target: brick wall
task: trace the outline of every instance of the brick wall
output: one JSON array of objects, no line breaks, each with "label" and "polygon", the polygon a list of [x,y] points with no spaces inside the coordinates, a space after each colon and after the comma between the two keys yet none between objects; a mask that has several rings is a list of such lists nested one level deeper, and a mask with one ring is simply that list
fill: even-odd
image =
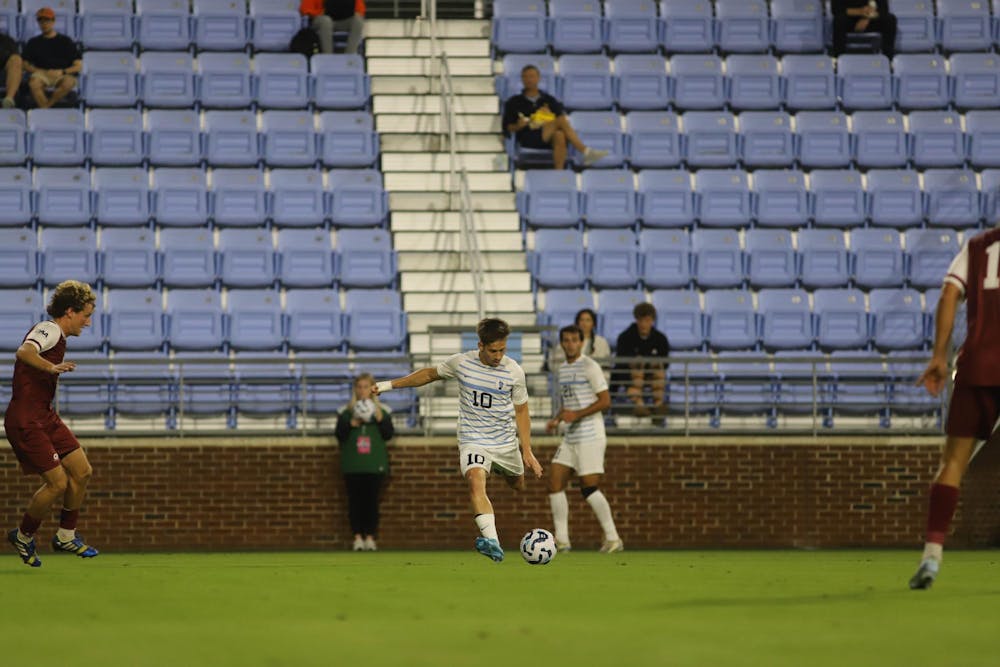
[{"label": "brick wall", "polygon": [[[917,546],[923,529],[926,487],[937,462],[939,438],[738,439],[722,438],[612,439],[607,458],[608,473],[603,485],[628,548]],[[323,438],[258,438],[250,439],[96,439],[84,442],[95,471],[80,530],[95,545],[110,550],[246,549],[343,549],[350,541],[342,486],[338,477],[336,448]],[[457,451],[450,439],[401,438],[392,451],[393,475],[384,495],[381,546],[389,548],[469,548],[476,533],[468,510],[464,484],[457,472]],[[1000,535],[1000,447],[987,448],[973,465],[955,526],[954,546],[998,544]],[[520,497],[495,478],[489,484],[503,543],[510,548],[528,528],[551,525],[544,483],[534,480]],[[0,449],[0,503],[5,527],[15,525],[38,479],[21,475],[10,449]],[[575,546],[587,548],[599,544],[601,532],[575,484],[570,491],[571,533]],[[544,465],[552,458],[553,442],[540,439],[535,448]],[[55,516],[42,527],[43,540],[55,529]]]}]

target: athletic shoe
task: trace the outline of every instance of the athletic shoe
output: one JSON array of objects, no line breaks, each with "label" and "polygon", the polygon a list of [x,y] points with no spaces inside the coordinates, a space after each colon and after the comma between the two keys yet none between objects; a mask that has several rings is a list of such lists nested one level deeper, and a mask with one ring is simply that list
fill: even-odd
[{"label": "athletic shoe", "polygon": [[4,97],[2,100],[2,109],[10,109],[15,107],[15,102],[12,98],[8,97]]},{"label": "athletic shoe", "polygon": [[374,539],[370,537],[365,538],[363,546],[365,551],[377,551],[377,547],[376,543]]},{"label": "athletic shoe", "polygon": [[18,553],[24,563],[32,567],[40,567],[42,564],[41,560],[37,557],[34,537],[27,543],[20,541],[17,536],[18,531],[15,529],[7,533],[8,540]]},{"label": "athletic shoe", "polygon": [[602,553],[611,553],[624,551],[623,541],[619,539],[617,540],[604,541],[599,551]]},{"label": "athletic shoe", "polygon": [[352,551],[356,552],[365,550],[365,545],[363,540],[361,537],[357,537],[354,541],[352,547]]},{"label": "athletic shoe", "polygon": [[608,150],[600,150],[587,147],[584,154],[584,165],[589,166],[595,163],[609,154]]},{"label": "athletic shoe", "polygon": [[930,588],[934,582],[939,571],[940,563],[936,560],[932,558],[926,558],[921,563],[917,571],[909,581],[909,588],[915,590],[921,590]]},{"label": "athletic shoe", "polygon": [[63,542],[58,539],[58,536],[54,536],[52,542],[53,551],[60,551],[75,554],[82,558],[91,558],[99,555],[99,551],[95,548],[86,544],[81,537],[77,536],[69,541]]},{"label": "athletic shoe", "polygon": [[475,541],[475,547],[478,552],[490,558],[496,562],[501,562],[504,558],[504,552],[497,539],[478,537]]},{"label": "athletic shoe", "polygon": [[556,541],[556,547],[558,552],[567,552],[572,550],[571,542],[560,542]]}]

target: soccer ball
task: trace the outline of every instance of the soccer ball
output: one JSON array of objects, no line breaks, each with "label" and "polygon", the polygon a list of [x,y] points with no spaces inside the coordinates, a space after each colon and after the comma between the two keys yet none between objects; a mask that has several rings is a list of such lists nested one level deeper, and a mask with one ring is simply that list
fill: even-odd
[{"label": "soccer ball", "polygon": [[546,564],[550,562],[556,553],[556,546],[553,534],[544,529],[536,528],[525,534],[520,543],[520,552],[525,561],[530,564]]},{"label": "soccer ball", "polygon": [[359,419],[363,422],[368,422],[372,420],[375,414],[375,405],[373,400],[369,399],[363,399],[356,402],[353,409],[353,416]]}]

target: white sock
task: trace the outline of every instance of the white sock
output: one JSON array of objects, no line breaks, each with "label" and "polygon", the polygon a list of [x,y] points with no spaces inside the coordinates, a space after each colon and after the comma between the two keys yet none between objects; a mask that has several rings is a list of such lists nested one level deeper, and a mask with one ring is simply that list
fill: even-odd
[{"label": "white sock", "polygon": [[498,540],[498,535],[495,522],[495,514],[491,513],[487,514],[480,514],[475,517],[475,522],[480,531],[481,535],[486,538],[491,539]]},{"label": "white sock", "polygon": [[605,540],[610,541],[620,540],[618,535],[612,515],[610,506],[606,498],[601,491],[598,490],[590,494],[586,499],[592,508],[605,534]]},{"label": "white sock", "polygon": [[56,534],[57,539],[61,542],[67,542],[71,541],[75,538],[76,534],[75,529],[66,529],[59,527]]},{"label": "white sock", "polygon": [[23,534],[20,529],[18,529],[16,538],[21,542],[27,544],[32,540],[32,536]]},{"label": "white sock", "polygon": [[922,560],[931,559],[941,562],[943,558],[943,544],[928,542],[925,543]]},{"label": "white sock", "polygon": [[553,518],[555,537],[557,543],[566,544],[570,543],[568,524],[568,518],[569,510],[567,497],[565,491],[549,494],[550,505]]}]

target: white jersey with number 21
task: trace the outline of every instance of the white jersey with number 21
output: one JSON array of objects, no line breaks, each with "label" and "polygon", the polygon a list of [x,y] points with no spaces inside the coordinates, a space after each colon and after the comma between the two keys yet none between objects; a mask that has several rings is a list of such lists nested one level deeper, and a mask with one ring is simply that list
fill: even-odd
[{"label": "white jersey with number 21", "polygon": [[437,366],[438,375],[443,379],[457,378],[460,386],[459,398],[458,439],[459,445],[474,445],[488,447],[517,445],[517,435],[513,407],[527,402],[528,396],[524,371],[514,359],[504,356],[496,368],[480,362],[478,350],[453,355]]}]

